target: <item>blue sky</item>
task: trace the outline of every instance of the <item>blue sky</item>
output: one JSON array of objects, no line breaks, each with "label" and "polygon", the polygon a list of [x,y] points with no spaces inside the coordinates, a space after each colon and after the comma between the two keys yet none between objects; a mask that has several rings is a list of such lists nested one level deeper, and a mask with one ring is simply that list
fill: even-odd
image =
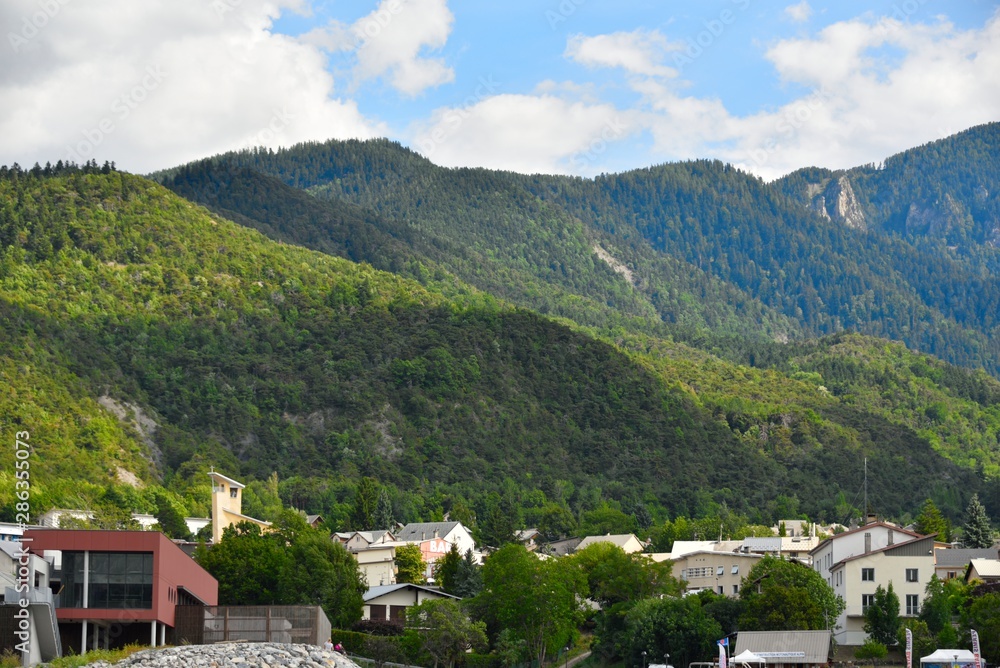
[{"label": "blue sky", "polygon": [[896,152],[999,117],[1000,25],[996,3],[979,0],[801,1],[491,0],[183,0],[136,3],[125,0],[51,4],[57,10],[40,14],[41,0],[11,0],[0,9],[8,43],[0,48],[0,130],[13,139],[0,149],[0,162],[108,158],[134,171],[152,170],[226,150],[260,144],[274,146],[331,138],[390,136],[441,164],[590,175],[682,159],[719,158],[770,179],[808,164],[839,168],[880,160]]}]

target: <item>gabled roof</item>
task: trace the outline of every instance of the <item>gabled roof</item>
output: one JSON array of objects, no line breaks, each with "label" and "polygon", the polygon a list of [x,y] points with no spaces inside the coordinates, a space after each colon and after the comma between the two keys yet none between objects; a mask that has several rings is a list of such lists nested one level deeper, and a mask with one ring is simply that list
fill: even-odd
[{"label": "gabled roof", "polygon": [[437,522],[415,523],[408,524],[398,531],[395,536],[397,540],[404,542],[426,540],[434,538],[435,530],[437,533],[437,538],[443,539],[457,527],[462,526],[460,522],[454,521],[447,522]]},{"label": "gabled roof", "polygon": [[966,575],[967,579],[972,569],[975,569],[976,573],[981,577],[1000,578],[1000,560],[995,559],[972,559],[969,565],[969,571]]},{"label": "gabled roof", "polygon": [[[908,552],[917,549],[924,551],[920,543],[928,543],[926,551],[928,556],[933,556],[933,550],[936,534],[931,535],[917,538],[912,540],[894,544],[867,552],[847,557],[837,562],[831,567],[831,571],[840,567],[845,563],[864,558],[878,554],[890,554],[895,551],[904,551]],[[912,554],[899,556],[917,556]]]},{"label": "gabled roof", "polygon": [[859,532],[869,531],[873,528],[878,527],[908,535],[915,538],[920,537],[920,534],[886,522],[878,521],[861,526],[833,536],[824,540],[809,552],[811,554],[821,549],[828,543]]},{"label": "gabled roof", "polygon": [[437,589],[410,583],[402,583],[390,585],[382,585],[370,587],[363,597],[364,603],[393,592],[405,589],[418,590],[448,598],[459,600],[462,598]]},{"label": "gabled roof", "polygon": [[995,546],[990,548],[967,548],[935,549],[935,562],[937,567],[966,567],[974,559],[997,559],[1000,552]]},{"label": "gabled roof", "polygon": [[629,542],[634,540],[642,544],[634,534],[626,534],[616,535],[609,534],[602,536],[589,536],[584,538],[578,546],[578,550],[583,549],[588,546],[597,543],[606,542],[611,543],[619,547],[623,547]]}]

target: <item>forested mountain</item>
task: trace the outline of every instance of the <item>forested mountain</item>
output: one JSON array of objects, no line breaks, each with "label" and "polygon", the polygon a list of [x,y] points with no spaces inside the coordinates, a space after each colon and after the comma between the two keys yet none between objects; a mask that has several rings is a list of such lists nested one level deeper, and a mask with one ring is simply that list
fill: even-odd
[{"label": "forested mountain", "polygon": [[[596,230],[530,193],[519,175],[481,170],[445,170],[389,141],[337,142],[299,147],[287,153],[251,152],[233,154],[172,170],[163,181],[168,187],[225,215],[235,212],[241,221],[274,237],[386,268],[402,264],[398,247],[375,244],[349,252],[328,240],[360,234],[360,239],[386,232],[410,245],[406,256],[421,256],[427,265],[446,269],[466,282],[503,299],[550,316],[565,317],[584,325],[662,333],[664,323],[723,334],[737,334],[763,340],[795,337],[800,329],[790,320],[751,297],[681,260],[655,252],[640,238]],[[367,219],[366,233],[340,212],[350,203]],[[316,195],[308,214],[301,210],[301,187]]]},{"label": "forested mountain", "polygon": [[985,263],[994,274],[1000,267],[995,249],[1000,242],[1000,124],[992,122],[887,158],[880,166],[868,165],[838,172],[818,169],[798,170],[775,183],[778,188],[804,205],[838,218],[838,198],[851,219],[850,224],[891,233],[919,242],[932,251],[964,258],[974,271]]},{"label": "forested mountain", "polygon": [[[638,331],[609,342],[525,310],[511,307],[442,273],[441,291],[361,264],[273,241],[207,211],[138,176],[79,172],[52,176],[5,170],[0,176],[0,301],[7,333],[0,343],[0,367],[6,388],[0,399],[5,430],[31,429],[36,507],[95,504],[95,499],[126,498],[130,480],[161,480],[196,505],[208,465],[261,480],[273,472],[296,481],[293,495],[301,505],[337,516],[361,475],[392,485],[397,519],[417,519],[465,504],[480,511],[500,494],[519,512],[576,516],[608,507],[646,517],[719,512],[720,507],[766,521],[789,507],[828,519],[843,519],[860,484],[862,457],[868,457],[883,513],[915,513],[913,489],[933,495],[948,512],[956,513],[997,463],[997,404],[1000,388],[995,381],[872,339],[843,337],[789,347],[784,370],[753,369]],[[4,513],[11,509],[11,450],[0,456]],[[404,231],[377,239],[410,248]],[[366,214],[348,207],[340,215],[364,223]],[[976,438],[976,452],[962,448],[968,438]]]},{"label": "forested mountain", "polygon": [[[836,203],[854,223],[846,224],[795,195],[796,190],[837,189],[841,180],[820,170],[806,170],[772,185],[718,162],[702,161],[665,165],[590,179],[523,175],[485,170],[442,169],[393,142],[380,141],[307,144],[280,151],[247,151],[184,167],[161,177],[171,189],[222,212],[237,211],[244,221],[273,236],[323,250],[320,233],[307,216],[282,217],[279,205],[263,206],[259,198],[235,196],[247,189],[248,169],[280,180],[294,192],[308,191],[326,206],[360,206],[372,226],[401,238],[400,229],[410,230],[409,249],[428,263],[515,304],[591,326],[674,336],[699,345],[708,338],[713,349],[751,363],[758,344],[850,330],[901,341],[954,363],[1000,372],[1000,284],[991,269],[996,251],[981,245],[975,254],[953,255],[922,238],[903,238],[886,226],[866,226],[861,211],[893,192],[935,192],[946,186],[931,183],[943,169],[906,168],[911,159],[891,159],[868,180],[848,176],[858,194]],[[936,150],[937,159],[984,165],[983,182],[995,198],[992,176],[998,153],[995,125],[954,137]],[[371,247],[363,259],[381,267],[395,251]],[[981,184],[960,191],[970,203],[982,196]],[[992,198],[976,210],[988,217]],[[967,167],[955,183],[973,180]],[[287,191],[276,202],[297,196]]]}]

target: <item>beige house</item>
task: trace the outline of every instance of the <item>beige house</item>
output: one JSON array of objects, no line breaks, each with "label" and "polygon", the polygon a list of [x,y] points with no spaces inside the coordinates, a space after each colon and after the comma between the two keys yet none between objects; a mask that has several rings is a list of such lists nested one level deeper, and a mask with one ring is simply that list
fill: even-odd
[{"label": "beige house", "polygon": [[836,562],[830,570],[831,584],[836,594],[842,597],[847,605],[845,611],[837,621],[834,638],[839,645],[850,646],[861,646],[868,638],[863,628],[865,623],[864,613],[873,602],[877,587],[887,588],[890,582],[900,601],[900,617],[915,617],[919,614],[926,587],[934,573],[935,562],[934,555],[935,542],[933,536],[926,536],[892,544],[881,548],[846,557]]},{"label": "beige house", "polygon": [[388,619],[405,622],[407,608],[415,606],[427,600],[451,599],[460,600],[460,598],[439,590],[419,585],[405,583],[370,587],[363,597],[364,603],[362,618],[366,620],[373,619],[383,620]]},{"label": "beige house", "polygon": [[604,536],[588,536],[581,541],[576,548],[576,551],[580,551],[592,544],[606,542],[611,543],[619,547],[627,553],[636,553],[644,551],[645,546],[635,535],[631,534],[617,535],[608,534]]},{"label": "beige house", "polygon": [[959,577],[965,577],[968,567],[973,559],[998,559],[998,551],[997,547],[985,548],[951,548],[937,547],[935,551],[935,573],[940,580],[947,580]]},{"label": "beige house", "polygon": [[752,567],[761,559],[763,555],[703,550],[687,554],[673,561],[672,574],[685,583],[686,592],[698,592],[707,589],[721,595],[733,597],[738,596],[743,579]]},{"label": "beige house", "polygon": [[373,545],[364,550],[353,553],[358,563],[359,569],[365,577],[369,587],[391,585],[396,584],[395,549],[396,544],[387,545]]},{"label": "beige house", "polygon": [[242,490],[246,486],[213,470],[208,474],[211,478],[213,483],[212,494],[212,521],[213,543],[218,544],[222,539],[224,529],[242,521],[247,521],[257,525],[266,530],[270,529],[271,523],[246,516],[241,513],[242,507]]}]

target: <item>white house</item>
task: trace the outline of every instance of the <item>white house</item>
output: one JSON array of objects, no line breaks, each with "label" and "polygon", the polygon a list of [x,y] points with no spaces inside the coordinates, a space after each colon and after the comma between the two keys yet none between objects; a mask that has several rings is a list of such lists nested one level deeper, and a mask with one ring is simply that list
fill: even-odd
[{"label": "white house", "polygon": [[919,614],[927,584],[934,574],[934,535],[911,539],[842,558],[834,564],[830,570],[831,584],[836,594],[842,597],[846,605],[845,611],[837,621],[834,638],[839,645],[858,646],[863,644],[867,638],[864,628],[865,621],[864,614],[868,607],[873,604],[877,586],[887,590],[890,582],[900,603],[900,616],[905,617],[915,617]]},{"label": "white house", "polygon": [[809,553],[813,568],[832,586],[831,570],[838,562],[853,556],[866,553],[919,537],[919,534],[888,523],[875,521],[858,528],[835,535],[823,541]]},{"label": "white house", "polygon": [[372,619],[389,619],[404,622],[407,608],[415,606],[427,600],[437,600],[447,598],[458,600],[461,598],[441,591],[420,585],[405,583],[370,587],[363,597],[364,603],[362,618],[367,620]]},{"label": "white house", "polygon": [[0,619],[18,625],[18,617],[26,610],[28,626],[25,638],[15,638],[15,646],[22,643],[27,652],[20,652],[24,665],[34,665],[61,657],[61,642],[53,595],[50,585],[51,566],[48,561],[37,555],[27,552],[26,544],[18,541],[1,541],[0,549]]}]

